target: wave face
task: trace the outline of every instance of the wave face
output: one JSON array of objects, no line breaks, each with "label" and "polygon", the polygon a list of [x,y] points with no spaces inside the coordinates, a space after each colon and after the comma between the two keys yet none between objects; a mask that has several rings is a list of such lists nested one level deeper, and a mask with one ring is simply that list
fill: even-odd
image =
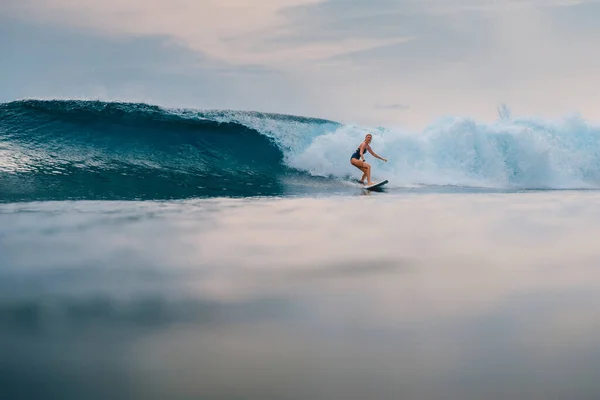
[{"label": "wave face", "polygon": [[311,140],[306,133],[330,129],[335,123],[323,120],[248,112],[218,111],[169,110],[145,104],[90,101],[49,101],[25,100],[0,105],[0,196],[5,201],[35,200],[94,199],[170,199],[189,197],[279,195],[286,192],[285,181],[290,177],[302,178],[302,174],[285,166],[285,154]]},{"label": "wave face", "polygon": [[136,103],[65,100],[25,100],[0,104],[0,201],[86,199],[172,199],[194,197],[283,195],[307,189],[319,192],[348,188],[347,179],[361,174],[348,163],[350,155],[368,132],[374,133],[373,149],[390,160],[384,164],[368,156],[373,166],[373,179],[389,179],[388,189],[411,186],[463,186],[502,189],[595,189],[600,187],[600,128],[576,117],[553,122],[531,119],[511,119],[506,117],[492,124],[479,124],[467,118],[443,118],[430,125],[425,131],[418,133],[382,128],[373,129],[318,119],[252,112],[177,110]]}]

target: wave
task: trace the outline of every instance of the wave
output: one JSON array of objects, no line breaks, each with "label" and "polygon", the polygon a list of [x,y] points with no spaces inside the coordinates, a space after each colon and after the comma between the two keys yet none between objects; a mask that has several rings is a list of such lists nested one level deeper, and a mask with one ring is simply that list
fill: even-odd
[{"label": "wave", "polygon": [[318,119],[252,112],[179,110],[137,103],[64,100],[23,100],[0,105],[0,196],[4,201],[84,199],[168,199],[189,197],[275,195],[286,193],[285,183],[288,176],[300,179],[309,175],[288,168],[285,163],[286,155],[310,143],[309,133],[316,135],[338,125],[334,122]]},{"label": "wave", "polygon": [[[554,121],[532,118],[510,119],[502,118],[490,124],[478,123],[469,118],[449,117],[441,118],[431,124],[423,131],[418,133],[397,129],[380,129],[375,131],[372,146],[377,152],[390,160],[384,164],[372,158],[376,173],[398,186],[425,185],[472,187],[511,190],[534,189],[600,189],[600,127],[592,125],[579,117],[575,116]],[[324,174],[340,176],[347,172],[347,154],[362,140],[364,129],[346,126],[336,131],[315,139],[313,143],[292,161],[291,165],[317,175]]]},{"label": "wave", "polygon": [[23,100],[0,104],[0,201],[86,199],[168,199],[192,197],[283,195],[299,190],[327,191],[360,174],[349,163],[349,157],[368,131],[374,134],[374,150],[390,160],[385,164],[371,158],[375,178],[389,179],[389,188],[419,185],[465,186],[501,189],[597,189],[600,185],[600,128],[576,116],[553,121],[530,118],[513,119],[504,108],[499,120],[490,124],[478,123],[469,118],[446,117],[436,121],[423,131],[417,133],[395,128],[373,128],[320,119],[258,112],[171,109],[140,103],[64,100]]}]

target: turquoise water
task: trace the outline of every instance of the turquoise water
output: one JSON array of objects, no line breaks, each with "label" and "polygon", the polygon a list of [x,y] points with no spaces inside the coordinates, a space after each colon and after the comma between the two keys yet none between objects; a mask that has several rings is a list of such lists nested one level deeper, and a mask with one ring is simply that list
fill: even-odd
[{"label": "turquoise water", "polygon": [[0,346],[3,391],[9,398],[216,399],[366,399],[461,399],[552,398],[591,399],[600,396],[597,372],[600,367],[600,323],[595,305],[600,301],[599,246],[600,194],[593,191],[555,191],[520,193],[375,193],[365,196],[357,195],[193,199],[174,201],[91,201],[23,202],[0,205]]}]

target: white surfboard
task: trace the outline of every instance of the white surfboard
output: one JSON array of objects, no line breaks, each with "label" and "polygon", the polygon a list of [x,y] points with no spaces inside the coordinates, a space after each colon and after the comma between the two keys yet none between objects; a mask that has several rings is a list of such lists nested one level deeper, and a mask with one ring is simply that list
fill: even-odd
[{"label": "white surfboard", "polygon": [[375,183],[371,185],[363,187],[366,188],[364,189],[370,190],[374,189],[379,188],[388,183],[388,180],[385,180],[378,183]]}]

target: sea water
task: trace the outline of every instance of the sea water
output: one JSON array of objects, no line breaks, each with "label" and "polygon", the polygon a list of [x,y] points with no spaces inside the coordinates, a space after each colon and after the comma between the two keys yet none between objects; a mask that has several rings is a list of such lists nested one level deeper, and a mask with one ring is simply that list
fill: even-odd
[{"label": "sea water", "polygon": [[90,102],[30,102],[3,104],[0,127],[0,394],[9,399],[510,399],[591,399],[600,397],[600,322],[596,306],[600,299],[600,193],[597,189],[599,129],[579,121],[554,123],[508,122],[480,126],[462,121],[418,136],[389,131],[375,135],[391,162],[373,165],[378,176],[392,178],[384,190],[370,193],[348,179],[357,173],[346,166],[350,154],[366,129],[324,121],[256,114],[169,112],[151,106]]}]

